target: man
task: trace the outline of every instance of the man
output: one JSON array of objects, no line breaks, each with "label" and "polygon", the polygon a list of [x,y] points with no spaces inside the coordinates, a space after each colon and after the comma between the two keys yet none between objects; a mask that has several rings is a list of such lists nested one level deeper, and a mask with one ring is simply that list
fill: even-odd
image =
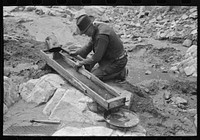
[{"label": "man", "polygon": [[[101,23],[93,24],[92,21],[88,15],[85,14],[80,16],[77,19],[76,24],[80,32],[80,34],[84,34],[90,37],[91,37],[91,39],[89,43],[78,50],[72,53],[71,51],[71,56],[79,55],[84,58],[82,61],[77,62],[77,67],[85,66],[85,68],[96,76],[101,80],[104,81],[114,79],[123,80],[121,81],[125,80],[128,71],[125,67],[127,63],[127,54],[121,41],[117,34],[114,31],[114,30],[107,25],[103,23]],[[92,50],[94,53],[91,57],[87,57],[88,55]],[[98,62],[99,66],[94,68],[95,64],[97,64]]]}]

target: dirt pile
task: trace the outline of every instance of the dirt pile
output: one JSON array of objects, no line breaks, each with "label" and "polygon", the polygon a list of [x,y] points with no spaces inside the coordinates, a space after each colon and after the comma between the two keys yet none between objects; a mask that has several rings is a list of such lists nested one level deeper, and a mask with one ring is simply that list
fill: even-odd
[{"label": "dirt pile", "polygon": [[[146,81],[139,84],[139,85],[148,89],[148,93],[151,97],[153,100],[153,106],[154,106],[157,113],[157,117],[153,118],[151,118],[151,114],[149,117],[146,113],[141,113],[142,122],[144,118],[144,120],[146,128],[149,134],[150,135],[155,134],[155,129],[156,127],[157,131],[162,131],[162,136],[173,135],[180,135],[181,132],[183,136],[184,135],[195,135],[196,133],[196,129],[194,124],[195,116],[197,112],[196,107],[196,91],[197,89],[196,82],[186,81],[174,80],[170,82],[169,81],[157,80],[152,80],[150,81]],[[146,123],[146,119],[151,119],[150,123]],[[136,103],[137,98],[136,97],[135,102]],[[135,104],[135,107],[139,105]],[[154,127],[150,126],[154,124]]]}]

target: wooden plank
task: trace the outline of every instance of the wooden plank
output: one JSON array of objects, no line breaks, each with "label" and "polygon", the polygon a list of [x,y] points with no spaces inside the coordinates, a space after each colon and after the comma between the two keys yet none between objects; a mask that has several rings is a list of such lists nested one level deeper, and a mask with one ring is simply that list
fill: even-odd
[{"label": "wooden plank", "polygon": [[123,96],[120,96],[107,100],[109,107],[109,108],[113,108],[123,106],[125,104],[126,98]]},{"label": "wooden plank", "polygon": [[125,102],[125,98],[120,98],[122,99],[115,100],[109,103],[108,104],[108,108],[114,108],[124,106]]},{"label": "wooden plank", "polygon": [[127,99],[123,96],[120,96],[107,100],[108,104],[109,103],[119,100],[123,99]]},{"label": "wooden plank", "polygon": [[108,102],[107,104],[106,100],[96,93],[86,85],[80,81],[75,77],[69,73],[59,64],[54,60],[49,58],[41,49],[41,54],[48,64],[53,68],[67,80],[73,85],[80,90],[90,97],[94,99],[96,101],[102,106],[106,109],[111,109],[109,108],[108,107]]},{"label": "wooden plank", "polygon": [[[101,87],[107,90],[108,92],[117,97],[118,96],[120,96],[120,94],[119,94],[113,89],[105,83],[103,82],[94,75],[86,70],[86,69],[82,67],[78,69],[78,73],[79,72],[85,76],[89,79],[91,80]],[[65,55],[61,54],[63,55],[66,62],[73,67],[75,67],[75,62],[70,59],[69,60],[69,55],[67,54]]]}]

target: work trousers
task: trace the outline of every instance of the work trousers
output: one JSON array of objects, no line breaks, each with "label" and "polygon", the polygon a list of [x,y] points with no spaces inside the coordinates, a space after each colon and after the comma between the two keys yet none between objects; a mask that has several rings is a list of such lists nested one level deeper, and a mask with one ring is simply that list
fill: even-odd
[{"label": "work trousers", "polygon": [[124,57],[118,60],[107,61],[103,61],[99,62],[99,63],[98,67],[97,65],[93,66],[95,65],[85,65],[85,68],[101,80],[104,81],[110,80],[117,79],[119,75],[125,67],[127,63],[128,59],[127,60],[127,56]]}]

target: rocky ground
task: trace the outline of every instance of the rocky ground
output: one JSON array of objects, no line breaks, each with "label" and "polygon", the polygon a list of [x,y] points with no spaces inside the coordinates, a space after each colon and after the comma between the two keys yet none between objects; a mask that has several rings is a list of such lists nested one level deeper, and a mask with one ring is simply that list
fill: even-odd
[{"label": "rocky ground", "polygon": [[[65,135],[74,134],[78,131],[82,135],[89,135],[89,129],[84,127],[96,127],[90,134],[97,135],[104,134],[108,135],[161,136],[175,136],[196,135],[197,121],[197,17],[197,7],[187,6],[164,7],[158,6],[133,6],[101,7],[51,6],[44,7],[42,6],[15,6],[11,7],[4,7],[3,19],[4,35],[4,120],[4,130],[11,126],[30,125],[29,119],[59,119],[63,120],[60,132],[55,133],[54,135]],[[95,16],[95,22],[103,22],[113,27],[122,40],[128,53],[128,63],[129,75],[126,82],[121,84],[111,81],[107,83],[125,95],[130,100],[127,104],[129,109],[137,113],[141,122],[133,131],[124,133],[110,129],[100,127],[106,124],[95,122],[102,117],[85,109],[86,103],[90,101],[81,93],[73,88],[64,80],[58,76],[54,70],[47,65],[40,55],[39,51],[45,48],[44,38],[52,34],[56,35],[60,43],[67,46],[71,44],[78,45],[87,43],[88,37],[77,35],[74,18],[83,13],[85,13]],[[69,115],[70,110],[72,115],[77,117],[66,116],[61,113],[66,111]],[[78,96],[80,100],[75,101],[74,94]],[[71,94],[70,98],[64,94],[65,93]],[[42,94],[44,98],[36,98]],[[61,109],[65,104],[65,110]],[[74,114],[73,109],[78,111]],[[93,116],[89,119],[87,116]],[[53,109],[56,105],[57,108]]]}]

